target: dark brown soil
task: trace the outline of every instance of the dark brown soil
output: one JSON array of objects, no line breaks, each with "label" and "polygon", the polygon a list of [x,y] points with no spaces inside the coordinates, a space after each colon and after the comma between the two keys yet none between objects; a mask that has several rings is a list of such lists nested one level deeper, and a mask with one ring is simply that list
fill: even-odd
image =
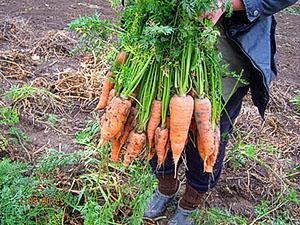
[{"label": "dark brown soil", "polygon": [[55,30],[64,29],[69,22],[76,18],[80,16],[86,15],[90,15],[95,12],[108,19],[112,19],[115,15],[113,11],[110,7],[110,3],[108,1],[100,0],[87,0],[83,1],[79,0],[67,1],[52,0],[47,1],[37,0],[26,0],[22,1],[16,0],[1,0],[0,3],[1,10],[0,13],[1,18],[8,17],[20,17],[29,20],[29,24],[36,29],[44,30],[57,29]]}]

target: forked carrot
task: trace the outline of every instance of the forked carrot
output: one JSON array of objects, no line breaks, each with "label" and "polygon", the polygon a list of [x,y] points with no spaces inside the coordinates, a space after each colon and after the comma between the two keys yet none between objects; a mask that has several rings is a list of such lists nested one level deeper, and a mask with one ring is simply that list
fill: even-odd
[{"label": "forked carrot", "polygon": [[214,134],[214,150],[213,154],[210,155],[207,161],[206,166],[205,168],[204,166],[204,172],[211,173],[213,172],[213,168],[216,162],[219,150],[220,140],[220,130],[218,126],[217,126],[215,131]]},{"label": "forked carrot", "polygon": [[211,121],[211,103],[209,99],[208,98],[204,98],[202,99],[195,99],[195,119],[197,127],[198,132],[197,139],[197,145],[199,153],[204,162],[204,166],[205,165],[208,158],[214,151],[214,138]]},{"label": "forked carrot", "polygon": [[[168,140],[166,146],[166,150],[164,160],[165,161],[167,155],[169,150],[170,150],[171,146],[170,137],[170,132],[169,134]],[[166,128],[170,131],[170,118],[169,115],[166,119]]]},{"label": "forked carrot", "polygon": [[156,155],[156,152],[155,148],[151,148],[153,149],[150,149],[150,151],[147,157],[148,162],[149,161],[153,159],[152,158]]},{"label": "forked carrot", "polygon": [[151,149],[153,146],[153,141],[156,128],[159,126],[161,120],[161,116],[162,102],[158,100],[154,100],[152,103],[151,107],[150,118],[147,127],[147,132],[148,144]]},{"label": "forked carrot", "polygon": [[123,130],[122,134],[120,138],[120,143],[122,147],[126,142],[130,133],[134,128],[135,127],[137,122],[136,121],[137,109],[133,107],[131,107],[130,112],[129,114]]},{"label": "forked carrot", "polygon": [[99,145],[101,146],[108,141],[112,140],[115,137],[121,132],[126,122],[131,107],[131,103],[129,100],[123,99],[119,97],[114,97],[107,107],[107,110],[103,116],[101,120],[101,137]]},{"label": "forked carrot", "polygon": [[172,96],[170,103],[170,135],[171,147],[173,155],[173,158],[175,166],[175,177],[176,175],[176,171],[178,162],[180,158],[182,152],[185,146],[185,143],[188,136],[188,132],[191,120],[193,113],[194,105],[194,101],[191,96],[187,95],[188,96]]},{"label": "forked carrot", "polygon": [[146,142],[146,135],[143,133],[138,133],[134,131],[131,131],[128,138],[128,143],[124,158],[123,165],[124,166],[126,167],[130,165],[131,161],[132,163],[134,159],[137,158],[140,153],[144,147]]},{"label": "forked carrot", "polygon": [[168,141],[169,131],[167,128],[163,129],[159,127],[157,127],[155,133],[155,147],[157,158],[158,167],[160,167],[163,163],[165,158],[166,152],[166,146]]},{"label": "forked carrot", "polygon": [[98,110],[104,109],[107,106],[110,92],[113,89],[114,85],[109,79],[111,76],[112,78],[112,73],[113,72],[109,71],[106,76],[103,82],[102,83],[102,88],[99,102],[97,106],[96,107],[97,111]]},{"label": "forked carrot", "polygon": [[119,159],[120,155],[121,147],[120,142],[119,140],[114,138],[113,140],[112,138],[111,144],[112,142],[111,155],[110,153],[111,160],[112,162],[117,163]]}]

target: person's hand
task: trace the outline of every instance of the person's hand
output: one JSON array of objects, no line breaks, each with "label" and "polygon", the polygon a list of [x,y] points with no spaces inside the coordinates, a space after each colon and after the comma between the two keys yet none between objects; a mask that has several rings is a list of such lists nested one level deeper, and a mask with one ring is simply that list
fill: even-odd
[{"label": "person's hand", "polygon": [[224,12],[222,8],[222,1],[220,0],[218,0],[218,9],[214,12],[205,12],[204,14],[200,16],[200,19],[205,19],[205,18],[209,19],[214,23],[212,24],[216,24],[219,20],[221,16],[222,16]]}]

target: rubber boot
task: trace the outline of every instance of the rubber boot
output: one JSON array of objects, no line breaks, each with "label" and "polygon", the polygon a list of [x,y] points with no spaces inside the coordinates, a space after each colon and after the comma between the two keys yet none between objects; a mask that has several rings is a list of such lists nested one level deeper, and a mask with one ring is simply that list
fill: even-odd
[{"label": "rubber boot", "polygon": [[172,176],[157,176],[158,182],[158,188],[154,193],[151,198],[145,210],[143,218],[146,219],[154,221],[156,220],[163,215],[168,205],[174,197],[179,189],[180,186],[180,182]]},{"label": "rubber boot", "polygon": [[191,214],[195,211],[202,202],[203,201],[204,193],[201,193],[194,189],[194,188],[187,184],[185,191],[182,197],[179,202],[177,209],[173,216],[166,225],[194,225],[193,221],[190,218]]}]

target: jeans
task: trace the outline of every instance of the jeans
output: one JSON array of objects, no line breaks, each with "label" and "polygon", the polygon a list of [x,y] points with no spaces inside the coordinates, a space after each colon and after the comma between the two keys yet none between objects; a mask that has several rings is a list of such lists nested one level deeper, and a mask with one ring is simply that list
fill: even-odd
[{"label": "jeans", "polygon": [[[197,147],[190,141],[186,146],[184,151],[186,160],[186,164],[187,168],[185,172],[187,183],[199,192],[206,192],[217,184],[220,177],[223,165],[225,154],[225,148],[228,142],[228,138],[223,138],[232,132],[234,122],[237,117],[238,116],[242,106],[243,97],[246,95],[249,89],[249,86],[242,86],[244,87],[239,87],[229,100],[226,106],[221,115],[220,122],[220,130],[222,139],[219,148],[219,152],[217,158],[216,163],[213,170],[213,174],[203,172],[203,161],[200,156],[198,152]],[[175,169],[172,156],[172,152],[170,149],[163,165],[157,170],[157,157],[155,156],[150,160],[150,164],[153,170],[156,175],[174,175]],[[178,166],[182,163],[182,159],[179,160]]]}]

